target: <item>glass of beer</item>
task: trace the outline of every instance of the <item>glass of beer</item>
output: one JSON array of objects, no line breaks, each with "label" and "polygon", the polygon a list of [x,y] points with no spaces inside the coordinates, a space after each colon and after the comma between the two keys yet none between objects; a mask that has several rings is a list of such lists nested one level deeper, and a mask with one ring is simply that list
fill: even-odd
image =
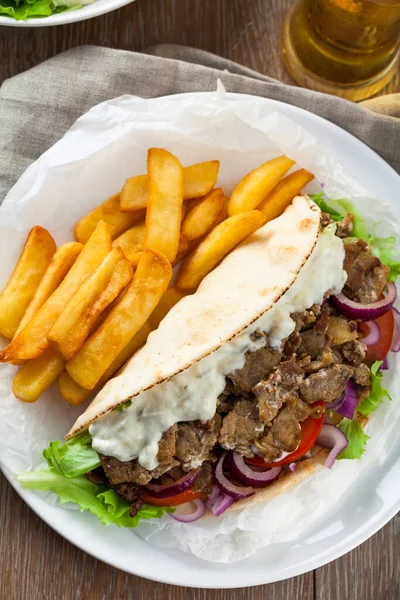
[{"label": "glass of beer", "polygon": [[400,0],[297,0],[286,16],[282,32],[282,48],[285,65],[292,76],[301,86],[337,95],[356,101],[372,96],[388,84],[397,72],[400,44]]}]

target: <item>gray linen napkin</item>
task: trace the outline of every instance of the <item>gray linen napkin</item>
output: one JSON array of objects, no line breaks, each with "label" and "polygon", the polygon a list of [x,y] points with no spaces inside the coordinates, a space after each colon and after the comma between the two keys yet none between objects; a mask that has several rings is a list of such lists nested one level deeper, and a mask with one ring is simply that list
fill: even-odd
[{"label": "gray linen napkin", "polygon": [[24,73],[5,81],[0,89],[0,202],[25,169],[62,136],[78,117],[100,102],[125,94],[131,94],[147,98],[185,92],[215,90],[219,77],[228,91],[245,93],[274,99],[298,106],[323,117],[342,127],[363,141],[400,172],[400,120],[391,115],[400,114],[398,95],[393,96],[389,105],[381,100],[376,104],[369,100],[368,109],[338,98],[287,85],[227,60],[196,49],[170,45],[159,45],[142,54],[106,48],[87,46],[79,47],[56,56]]}]

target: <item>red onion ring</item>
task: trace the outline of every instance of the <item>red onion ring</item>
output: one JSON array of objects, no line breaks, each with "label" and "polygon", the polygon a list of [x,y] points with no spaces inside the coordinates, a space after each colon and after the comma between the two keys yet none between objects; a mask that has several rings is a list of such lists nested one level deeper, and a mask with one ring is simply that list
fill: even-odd
[{"label": "red onion ring", "polygon": [[332,468],[338,455],[348,446],[348,440],[345,434],[335,426],[330,424],[324,423],[320,434],[316,443],[325,448],[332,449],[328,456],[325,463],[325,467]]},{"label": "red onion ring", "polygon": [[201,471],[198,469],[190,472],[177,481],[175,481],[167,485],[149,484],[145,487],[150,493],[156,497],[161,498],[166,498],[178,495],[190,488]]},{"label": "red onion ring", "polygon": [[382,365],[380,366],[380,370],[382,371],[390,369],[389,368],[388,357],[386,356],[383,361]]},{"label": "red onion ring", "polygon": [[223,464],[228,452],[224,452],[220,458],[216,466],[215,473],[215,481],[218,487],[226,494],[230,496],[235,500],[237,500],[251,496],[255,493],[253,487],[245,487],[237,485],[227,479],[223,472]]},{"label": "red onion ring", "polygon": [[292,472],[295,472],[297,469],[297,463],[293,462],[288,465],[288,469]]},{"label": "red onion ring", "polygon": [[336,410],[336,412],[349,419],[353,419],[358,399],[357,393],[357,389],[355,383],[350,379],[345,389],[343,401],[340,406]]},{"label": "red onion ring", "polygon": [[232,475],[239,483],[256,487],[264,487],[277,479],[281,471],[281,467],[275,467],[260,471],[253,470],[250,466],[245,463],[243,457],[233,450],[229,457],[229,464]]},{"label": "red onion ring", "polygon": [[364,337],[359,340],[366,345],[371,345],[375,344],[380,341],[381,333],[380,328],[378,324],[374,321],[365,321],[364,324],[368,329],[368,334]]},{"label": "red onion ring", "polygon": [[374,303],[368,304],[364,304],[353,301],[348,298],[342,293],[331,296],[332,301],[342,314],[350,318],[357,319],[363,321],[371,321],[383,315],[392,307],[397,295],[397,290],[395,284],[392,282],[388,282],[386,288],[386,296],[382,299]]},{"label": "red onion ring", "polygon": [[339,398],[334,401],[329,403],[325,403],[325,408],[329,410],[335,410],[337,411],[341,406],[345,398],[345,394],[343,391],[343,393]]},{"label": "red onion ring", "polygon": [[394,319],[394,330],[391,348],[392,353],[393,352],[399,352],[400,350],[400,312],[394,307],[392,307]]},{"label": "red onion ring", "polygon": [[234,498],[220,491],[220,489],[214,484],[212,492],[207,498],[205,502],[208,508],[213,512],[214,516],[218,517],[230,507],[234,502]]},{"label": "red onion ring", "polygon": [[[182,523],[190,523],[196,521],[201,518],[204,514],[206,509],[204,501],[200,499],[196,499],[192,501],[178,506],[176,509],[175,513],[169,513],[170,517]],[[192,513],[186,514],[181,512],[181,507],[188,506],[190,504],[196,505],[196,510]]]}]

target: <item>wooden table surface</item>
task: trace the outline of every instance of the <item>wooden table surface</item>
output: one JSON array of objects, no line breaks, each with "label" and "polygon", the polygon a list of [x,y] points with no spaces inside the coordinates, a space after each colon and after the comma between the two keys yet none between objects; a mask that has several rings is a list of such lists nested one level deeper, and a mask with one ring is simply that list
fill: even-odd
[{"label": "wooden table surface", "polygon": [[[212,591],[181,588],[155,583],[120,572],[86,555],[56,534],[29,510],[0,474],[0,600],[228,600],[338,600],[397,600],[400,596],[400,518],[395,519],[364,544],[338,560],[313,572],[279,583],[242,590]],[[279,48],[279,33],[282,17],[291,0],[138,0],[122,9],[90,21],[55,28],[19,29],[0,27],[0,82],[29,68],[59,52],[78,45],[91,44],[134,50],[140,50],[158,43],[168,42],[194,46],[221,55],[286,82],[291,82],[282,64]],[[387,91],[399,90],[398,78]]]}]

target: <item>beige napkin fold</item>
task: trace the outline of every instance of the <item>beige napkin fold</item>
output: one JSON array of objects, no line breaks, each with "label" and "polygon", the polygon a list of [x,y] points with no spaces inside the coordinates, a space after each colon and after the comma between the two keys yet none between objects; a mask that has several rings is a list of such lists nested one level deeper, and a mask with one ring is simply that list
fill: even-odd
[{"label": "beige napkin fold", "polygon": [[149,49],[145,54],[91,46],[79,47],[56,56],[24,73],[5,81],[0,89],[0,202],[25,169],[61,137],[77,118],[98,103],[123,94],[131,94],[147,98],[186,92],[215,90],[219,78],[228,91],[266,97],[298,106],[327,119],[345,129],[363,141],[400,172],[400,118],[400,94],[367,101],[360,106],[342,99],[293,86],[289,86],[230,61],[196,49],[172,45],[160,45]]},{"label": "beige napkin fold", "polygon": [[[362,106],[368,109],[386,116],[390,116],[394,118],[400,118],[400,93],[396,93],[394,94],[390,94],[367,100],[360,102]],[[396,143],[400,144],[400,140],[398,138]]]}]

